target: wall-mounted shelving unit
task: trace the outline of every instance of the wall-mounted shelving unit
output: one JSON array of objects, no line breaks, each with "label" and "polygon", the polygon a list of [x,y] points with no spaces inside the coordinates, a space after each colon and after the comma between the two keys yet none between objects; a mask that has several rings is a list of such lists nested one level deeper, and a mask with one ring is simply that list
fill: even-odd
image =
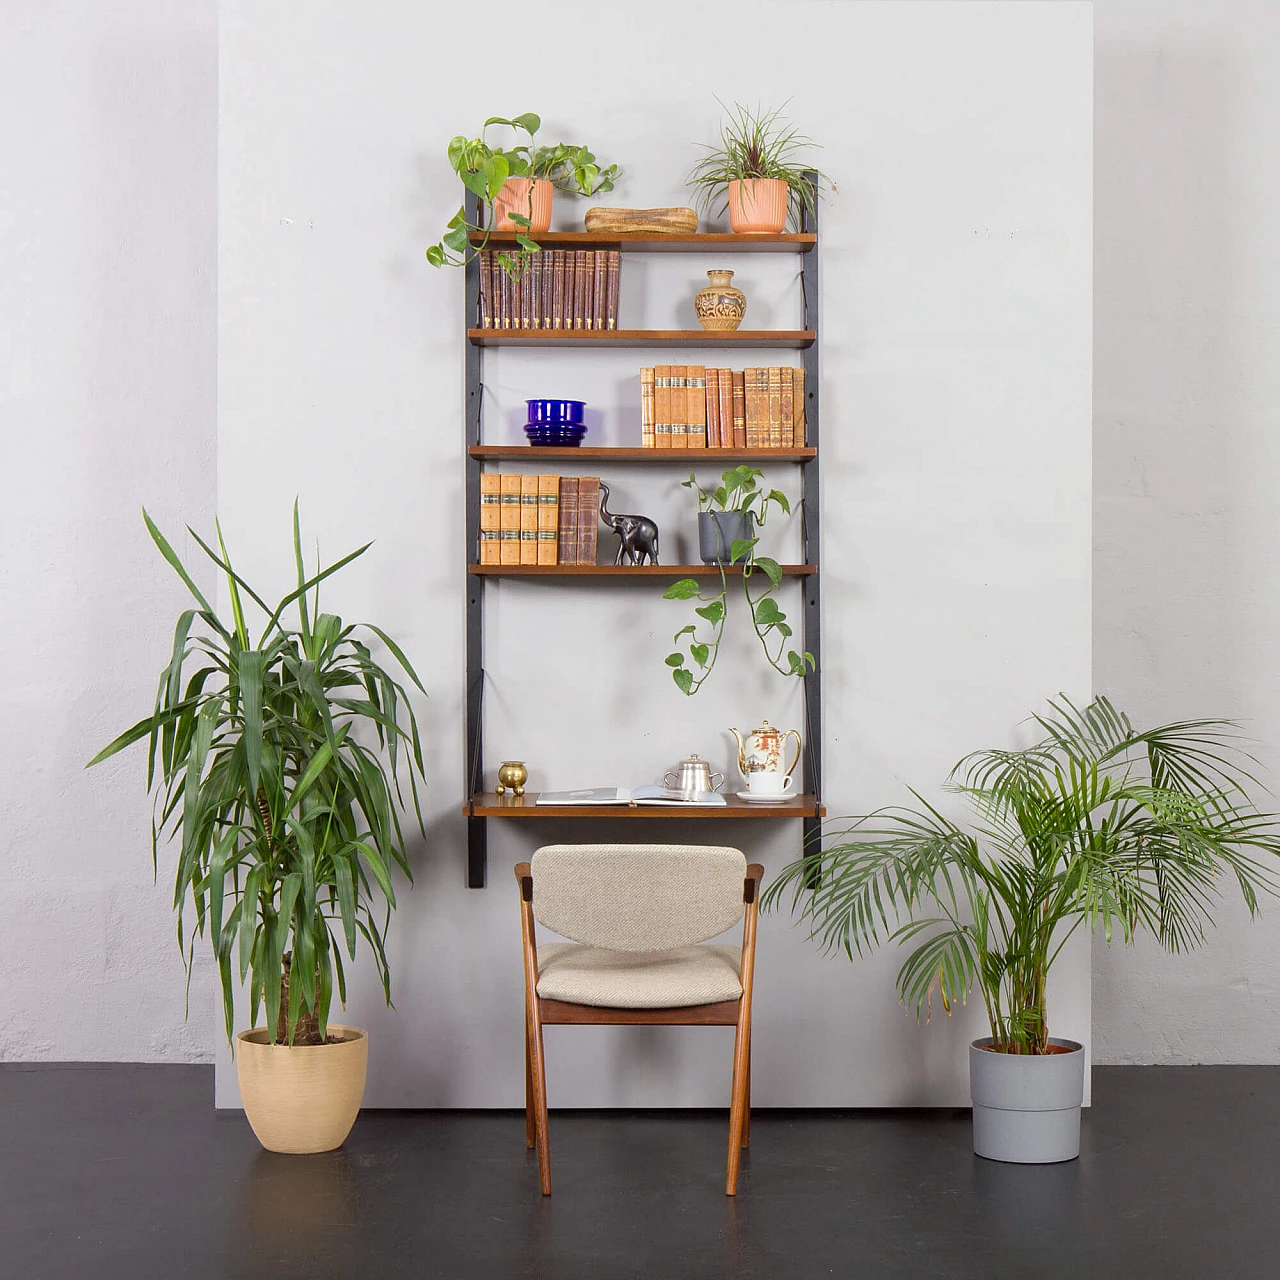
[{"label": "wall-mounted shelving unit", "polygon": [[[469,795],[463,806],[468,826],[468,886],[483,888],[487,873],[487,821],[492,820],[661,818],[685,820],[801,820],[805,842],[818,837],[822,817],[821,588],[819,534],[819,303],[818,230],[816,212],[805,212],[800,233],[741,235],[724,233],[603,235],[586,232],[545,233],[537,238],[543,248],[616,249],[626,253],[779,253],[801,255],[802,329],[754,331],[655,330],[571,331],[477,329],[480,284],[477,260],[465,268],[464,306],[466,402],[467,688],[465,761]],[[783,574],[802,581],[802,647],[814,655],[818,667],[804,677],[805,733],[803,748],[804,793],[769,804],[746,803],[729,796],[725,806],[536,806],[536,794],[500,797],[480,791],[483,774],[484,584],[492,577],[522,577],[610,583],[719,575],[715,566],[487,565],[479,564],[480,476],[486,461],[555,459],[560,464],[621,462],[686,468],[690,461],[791,463],[802,469],[801,539],[804,563],[783,566]],[[805,374],[805,443],[796,448],[667,450],[620,447],[543,448],[487,444],[481,441],[482,351],[499,346],[582,348],[798,349]],[[492,248],[513,247],[514,236],[496,234],[471,238]],[[468,217],[479,221],[479,199],[468,192]]]}]

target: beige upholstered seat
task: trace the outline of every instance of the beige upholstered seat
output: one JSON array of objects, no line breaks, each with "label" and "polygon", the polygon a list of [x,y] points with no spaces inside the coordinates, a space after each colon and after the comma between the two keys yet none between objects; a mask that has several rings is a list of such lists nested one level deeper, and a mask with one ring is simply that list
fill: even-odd
[{"label": "beige upholstered seat", "polygon": [[643,1009],[687,1007],[738,999],[743,991],[739,977],[740,948],[706,945],[656,952],[622,952],[575,944],[542,944],[537,949],[539,998],[603,1007]]},{"label": "beige upholstered seat", "polygon": [[[525,975],[526,1143],[537,1150],[542,1193],[551,1194],[542,1027],[549,1025],[705,1025],[735,1027],[726,1194],[735,1195],[741,1150],[749,1145],[751,1006],[760,865],[748,865],[741,851],[723,846],[648,845],[557,845],[544,847],[514,869],[520,890]],[[742,947],[724,947],[709,942],[742,920]],[[537,945],[536,925],[544,926],[570,941]]]}]

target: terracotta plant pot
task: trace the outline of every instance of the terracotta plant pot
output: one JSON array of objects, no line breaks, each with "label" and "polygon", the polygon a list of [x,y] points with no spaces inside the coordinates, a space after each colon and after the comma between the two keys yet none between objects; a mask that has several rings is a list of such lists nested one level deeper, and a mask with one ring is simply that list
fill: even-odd
[{"label": "terracotta plant pot", "polygon": [[789,187],[785,181],[778,179],[743,179],[729,181],[727,194],[731,226],[734,233],[780,233],[785,229],[788,211]]},{"label": "terracotta plant pot", "polygon": [[236,1065],[240,1093],[247,1120],[265,1149],[286,1154],[307,1154],[335,1150],[349,1133],[359,1112],[367,1078],[368,1034],[361,1029],[330,1024],[327,1033],[340,1038],[342,1043],[295,1047],[269,1044],[270,1031],[264,1027],[236,1034]]},{"label": "terracotta plant pot", "polygon": [[[510,218],[511,212],[530,219],[528,231],[531,235],[544,233],[550,229],[554,186],[546,179],[508,178],[493,203],[494,230],[512,232],[520,229]],[[530,201],[530,187],[532,183],[532,207]]]}]

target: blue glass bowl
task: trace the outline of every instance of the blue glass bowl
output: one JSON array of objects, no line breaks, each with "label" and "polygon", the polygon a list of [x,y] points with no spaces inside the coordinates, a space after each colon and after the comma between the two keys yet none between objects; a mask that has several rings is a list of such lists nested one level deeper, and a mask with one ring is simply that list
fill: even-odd
[{"label": "blue glass bowl", "polygon": [[552,425],[536,423],[528,423],[524,429],[529,442],[532,446],[549,447],[575,447],[580,446],[587,431],[586,425]]},{"label": "blue glass bowl", "polygon": [[562,425],[581,426],[584,421],[585,402],[576,400],[552,399],[531,399],[526,401],[528,412],[527,416],[529,424]]}]

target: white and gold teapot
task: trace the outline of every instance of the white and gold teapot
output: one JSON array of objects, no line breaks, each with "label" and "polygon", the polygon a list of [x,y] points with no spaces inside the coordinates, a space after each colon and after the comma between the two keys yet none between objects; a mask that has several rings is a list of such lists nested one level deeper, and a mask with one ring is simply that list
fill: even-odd
[{"label": "white and gold teapot", "polygon": [[[800,758],[801,742],[799,733],[794,730],[782,731],[772,726],[766,720],[743,737],[735,727],[730,729],[738,743],[738,760],[739,768],[749,788],[754,788],[755,784],[775,782],[779,790],[783,790]],[[785,742],[790,736],[796,739],[796,753],[790,765],[785,766]]]}]

